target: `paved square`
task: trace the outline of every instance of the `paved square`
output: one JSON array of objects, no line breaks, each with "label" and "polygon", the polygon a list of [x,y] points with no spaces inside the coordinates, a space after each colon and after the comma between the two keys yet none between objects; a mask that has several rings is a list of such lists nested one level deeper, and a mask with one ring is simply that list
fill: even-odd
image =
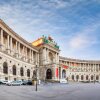
[{"label": "paved square", "polygon": [[100,100],[100,84],[98,83],[94,84],[92,83],[88,84],[90,83],[82,84],[84,83],[78,84],[80,83],[70,84],[54,84],[51,83],[43,85],[38,86],[38,90],[36,93],[35,88],[35,86],[0,86],[0,100]]}]

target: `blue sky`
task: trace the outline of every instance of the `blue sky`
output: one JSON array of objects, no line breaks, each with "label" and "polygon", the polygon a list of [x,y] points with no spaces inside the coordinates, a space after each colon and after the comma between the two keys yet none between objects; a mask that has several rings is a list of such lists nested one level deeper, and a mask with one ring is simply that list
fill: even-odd
[{"label": "blue sky", "polygon": [[43,35],[49,36],[47,35],[49,35],[53,37],[60,47],[61,52],[60,53],[61,57],[62,56],[73,58],[84,59],[89,59],[100,60],[100,13],[100,1],[98,0],[0,0],[0,18],[6,22],[14,31],[20,35],[25,39],[30,42],[31,42],[40,37]]}]

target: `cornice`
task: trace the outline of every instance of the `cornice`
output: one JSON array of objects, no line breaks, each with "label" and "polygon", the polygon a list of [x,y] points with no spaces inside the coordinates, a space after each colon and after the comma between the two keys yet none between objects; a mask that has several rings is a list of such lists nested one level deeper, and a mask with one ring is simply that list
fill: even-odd
[{"label": "cornice", "polygon": [[62,60],[71,62],[75,62],[78,63],[76,62],[81,63],[91,63],[96,64],[100,64],[100,60],[86,60],[76,59],[64,57],[61,56],[59,57],[61,61]]}]

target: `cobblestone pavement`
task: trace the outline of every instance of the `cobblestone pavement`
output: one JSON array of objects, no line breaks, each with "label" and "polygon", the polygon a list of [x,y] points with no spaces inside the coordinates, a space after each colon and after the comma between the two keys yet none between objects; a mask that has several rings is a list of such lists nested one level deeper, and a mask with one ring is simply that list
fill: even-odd
[{"label": "cobblestone pavement", "polygon": [[35,86],[0,86],[0,100],[100,100],[100,84],[98,83],[92,84],[94,83],[79,83],[75,84],[77,83],[71,84],[60,84],[56,83],[58,84],[48,83],[50,84],[46,84],[38,86],[38,90],[36,93],[35,88]]}]

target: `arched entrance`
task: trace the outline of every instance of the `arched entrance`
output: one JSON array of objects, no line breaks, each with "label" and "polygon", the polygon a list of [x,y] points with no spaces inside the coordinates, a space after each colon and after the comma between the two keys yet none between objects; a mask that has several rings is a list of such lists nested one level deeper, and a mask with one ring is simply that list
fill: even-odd
[{"label": "arched entrance", "polygon": [[97,74],[96,78],[97,82],[99,80],[99,76]]},{"label": "arched entrance", "polygon": [[74,75],[72,75],[72,79],[74,82]]},{"label": "arched entrance", "polygon": [[62,70],[62,77],[63,79],[66,78],[66,71],[64,70]]},{"label": "arched entrance", "polygon": [[14,64],[12,68],[13,74],[14,75],[16,75],[16,66]]},{"label": "arched entrance", "polygon": [[94,78],[92,74],[91,76],[91,80],[95,79]]},{"label": "arched entrance", "polygon": [[22,66],[20,69],[20,75],[23,76],[24,76],[24,70]]},{"label": "arched entrance", "polygon": [[3,65],[3,72],[4,74],[8,74],[8,66],[7,62],[4,62]]},{"label": "arched entrance", "polygon": [[84,79],[84,76],[82,74],[81,76],[81,81],[85,80]]},{"label": "arched entrance", "polygon": [[87,74],[86,76],[86,80],[89,80],[89,78]]},{"label": "arched entrance", "polygon": [[27,69],[27,77],[30,77],[30,69]]},{"label": "arched entrance", "polygon": [[46,79],[52,79],[52,70],[51,69],[47,69],[46,74]]},{"label": "arched entrance", "polygon": [[79,78],[79,75],[76,75],[76,79],[78,82]]}]

